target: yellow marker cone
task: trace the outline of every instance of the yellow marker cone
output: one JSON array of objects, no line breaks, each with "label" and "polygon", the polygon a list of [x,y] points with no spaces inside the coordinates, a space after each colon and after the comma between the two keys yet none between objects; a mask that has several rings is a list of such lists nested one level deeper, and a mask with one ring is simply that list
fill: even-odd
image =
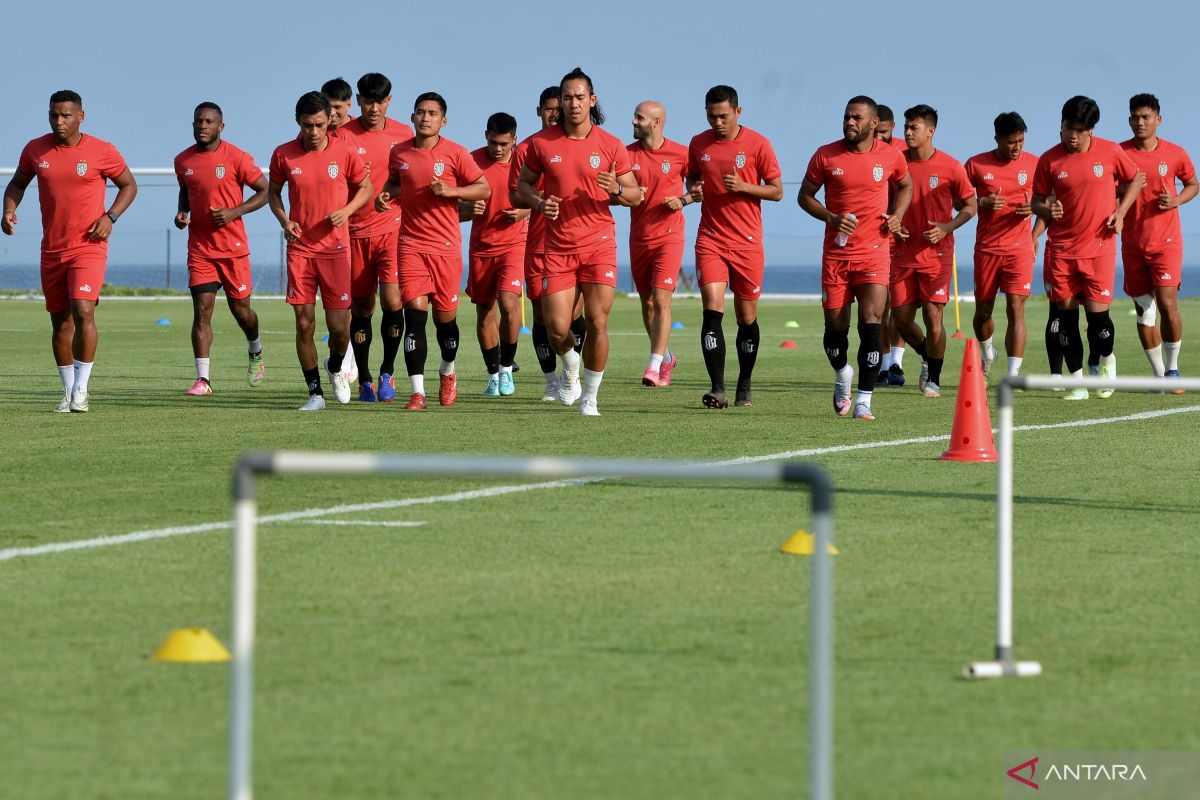
[{"label": "yellow marker cone", "polygon": [[[780,548],[781,552],[789,554],[810,556],[814,554],[815,548],[815,537],[811,534],[802,530],[798,530]],[[838,556],[839,552],[831,543],[828,547],[828,554]]]},{"label": "yellow marker cone", "polygon": [[171,632],[151,656],[151,660],[169,663],[215,663],[231,661],[231,654],[214,635],[204,628],[181,628]]}]

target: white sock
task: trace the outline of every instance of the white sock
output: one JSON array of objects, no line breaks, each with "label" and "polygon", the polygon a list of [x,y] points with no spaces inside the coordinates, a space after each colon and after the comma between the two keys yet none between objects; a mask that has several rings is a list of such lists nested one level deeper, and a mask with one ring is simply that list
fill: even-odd
[{"label": "white sock", "polygon": [[882,354],[880,366],[880,372],[887,372],[890,368],[893,362],[890,350]]},{"label": "white sock", "polygon": [[1073,378],[1082,379],[1084,374],[1082,369],[1075,371],[1070,373],[1070,377]]},{"label": "white sock", "polygon": [[1014,357],[1010,356],[1008,359],[1008,375],[1017,375],[1023,362],[1023,357]]},{"label": "white sock", "polygon": [[840,370],[835,371],[835,375],[837,376],[837,380],[845,382],[850,381],[853,377],[853,369],[849,363]]},{"label": "white sock", "polygon": [[659,371],[664,360],[664,356],[659,354],[652,353],[650,356],[647,369],[652,372],[657,372]]},{"label": "white sock", "polygon": [[1163,348],[1161,344],[1152,348],[1143,350],[1152,368],[1154,376],[1161,377],[1165,374],[1165,368],[1163,358]]},{"label": "white sock", "polygon": [[423,374],[409,375],[410,384],[412,393],[424,395],[425,394],[424,383],[424,378]]},{"label": "white sock", "polygon": [[81,362],[77,360],[73,364],[74,379],[73,382],[73,390],[78,389],[86,393],[88,390],[88,383],[93,366],[93,362]]},{"label": "white sock", "polygon": [[994,359],[996,355],[992,338],[989,338],[985,340],[979,340],[982,351],[989,358]]},{"label": "white sock", "polygon": [[1165,366],[1167,370],[1173,370],[1178,371],[1178,362],[1182,341],[1174,342],[1163,341],[1163,346],[1165,354]]},{"label": "white sock", "polygon": [[890,347],[890,355],[892,363],[902,370],[903,368],[903,360],[905,352],[905,347]]},{"label": "white sock", "polygon": [[248,351],[250,355],[261,353],[262,347],[261,337],[253,340],[252,341],[248,340]]},{"label": "white sock", "polygon": [[544,374],[546,386],[551,387],[556,386],[558,381],[558,377],[557,372],[548,372]]},{"label": "white sock", "polygon": [[439,374],[445,376],[450,376],[455,374],[455,362],[442,360],[439,369]]},{"label": "white sock", "polygon": [[856,396],[855,405],[863,405],[870,410],[873,393],[872,391],[866,391],[859,389]]},{"label": "white sock", "polygon": [[673,357],[669,348],[666,348],[664,353],[663,360],[669,363],[671,362]]},{"label": "white sock", "polygon": [[564,365],[564,369],[577,374],[580,367],[581,356],[572,349],[569,349],[566,353],[561,356]]},{"label": "white sock", "polygon": [[603,377],[603,371],[594,371],[584,368],[583,373],[583,383],[582,398],[585,402],[588,399],[595,399]]},{"label": "white sock", "polygon": [[507,373],[511,375],[513,371],[512,366],[505,366],[501,365],[499,369],[499,373]]},{"label": "white sock", "polygon": [[1101,364],[1108,365],[1114,365],[1116,362],[1115,355],[1111,354],[1107,356],[1102,356],[1100,359]]},{"label": "white sock", "polygon": [[195,366],[198,379],[203,379],[207,382],[210,377],[210,358],[195,358]]},{"label": "white sock", "polygon": [[70,393],[73,387],[74,379],[74,366],[73,365],[58,366],[57,368],[66,394]]}]

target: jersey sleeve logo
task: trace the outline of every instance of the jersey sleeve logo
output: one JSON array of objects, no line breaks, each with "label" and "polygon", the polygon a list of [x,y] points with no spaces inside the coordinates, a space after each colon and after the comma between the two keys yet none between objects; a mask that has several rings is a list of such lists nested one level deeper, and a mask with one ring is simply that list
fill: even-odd
[{"label": "jersey sleeve logo", "polygon": [[670,174],[671,170],[671,164],[666,161],[661,162],[661,169],[663,174]]},{"label": "jersey sleeve logo", "polygon": [[329,163],[327,170],[328,174],[331,179],[336,179],[339,174],[339,163]]},{"label": "jersey sleeve logo", "polygon": [[189,177],[194,175],[192,168],[187,168],[184,173],[184,177]]},{"label": "jersey sleeve logo", "polygon": [[81,160],[76,163],[76,172],[78,176],[82,177],[86,175],[88,169],[88,165],[86,161]]},{"label": "jersey sleeve logo", "polygon": [[884,174],[884,170],[881,164],[876,164],[872,170],[872,176],[874,181],[878,182],[882,181]]},{"label": "jersey sleeve logo", "polygon": [[38,164],[38,169],[47,169],[51,166],[47,161],[43,160]]},{"label": "jersey sleeve logo", "polygon": [[1018,185],[1023,187],[1027,184],[1028,180],[1028,173],[1024,170],[1020,170],[1017,175],[1017,179]]},{"label": "jersey sleeve logo", "polygon": [[1166,162],[1160,162],[1157,168],[1158,173],[1161,177],[1165,177],[1168,173],[1168,166]]},{"label": "jersey sleeve logo", "polygon": [[928,180],[928,185],[931,190],[936,189],[939,184],[939,176],[935,175],[931,175]]},{"label": "jersey sleeve logo", "polygon": [[593,169],[599,169],[601,161],[599,154],[594,153],[589,156],[588,162],[589,166]]},{"label": "jersey sleeve logo", "polygon": [[1093,166],[1092,170],[1094,175],[1098,178],[1102,178],[1104,174],[1104,167],[1102,163],[1097,162]]},{"label": "jersey sleeve logo", "polygon": [[226,167],[222,164],[218,164],[215,168],[215,174],[217,179],[220,180],[224,178],[226,173]]},{"label": "jersey sleeve logo", "polygon": [[441,161],[436,161],[433,165],[433,173],[436,177],[440,178],[444,174],[445,168],[445,164]]},{"label": "jersey sleeve logo", "polygon": [[735,166],[737,169],[741,169],[745,167],[746,163],[746,157],[744,153],[739,153],[735,158]]},{"label": "jersey sleeve logo", "polygon": [[704,162],[708,162],[712,160],[711,159],[708,153],[705,153],[701,156],[700,161]]}]

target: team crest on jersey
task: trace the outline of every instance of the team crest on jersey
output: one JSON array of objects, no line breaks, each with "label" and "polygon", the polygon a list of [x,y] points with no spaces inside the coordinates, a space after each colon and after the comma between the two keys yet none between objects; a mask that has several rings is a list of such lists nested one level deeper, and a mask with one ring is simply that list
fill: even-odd
[{"label": "team crest on jersey", "polygon": [[1104,173],[1104,165],[1098,162],[1093,165],[1093,173],[1095,177],[1099,178],[1103,177]]},{"label": "team crest on jersey", "polygon": [[884,175],[884,171],[882,165],[876,164],[872,170],[872,176],[874,181],[878,182],[882,181]]},{"label": "team crest on jersey", "polygon": [[222,164],[218,164],[215,168],[215,174],[217,179],[219,180],[224,178],[226,173],[226,167]]},{"label": "team crest on jersey", "polygon": [[328,174],[331,179],[336,179],[339,174],[339,165],[336,163],[332,163],[328,165],[327,170]]},{"label": "team crest on jersey", "polygon": [[735,167],[738,169],[744,168],[746,163],[746,157],[744,153],[739,153],[735,158]]},{"label": "team crest on jersey", "polygon": [[356,152],[360,155],[366,155],[367,152],[365,148],[361,147],[359,147]]},{"label": "team crest on jersey", "polygon": [[433,165],[433,173],[436,177],[440,178],[444,174],[445,168],[444,162],[440,161],[436,161]]},{"label": "team crest on jersey", "polygon": [[939,184],[939,177],[936,175],[931,175],[928,180],[929,187],[931,190],[936,189]]},{"label": "team crest on jersey", "polygon": [[669,174],[671,170],[671,166],[669,162],[661,162],[661,169],[663,174]]},{"label": "team crest on jersey", "polygon": [[588,165],[593,169],[599,169],[601,161],[599,154],[594,153],[589,156]]},{"label": "team crest on jersey", "polygon": [[185,170],[184,177],[194,176],[193,175],[193,171],[190,167]]},{"label": "team crest on jersey", "polygon": [[1165,177],[1168,172],[1168,165],[1164,162],[1160,162],[1157,168],[1160,177]]},{"label": "team crest on jersey", "polygon": [[1027,184],[1028,180],[1028,173],[1024,170],[1020,170],[1017,175],[1017,181],[1019,185],[1023,187]]},{"label": "team crest on jersey", "polygon": [[82,177],[86,174],[88,169],[88,165],[86,161],[80,160],[76,165],[76,172],[78,176]]}]

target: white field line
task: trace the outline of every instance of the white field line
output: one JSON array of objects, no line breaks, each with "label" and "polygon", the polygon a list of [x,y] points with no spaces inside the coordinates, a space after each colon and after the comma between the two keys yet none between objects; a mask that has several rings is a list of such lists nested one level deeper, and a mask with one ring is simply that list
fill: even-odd
[{"label": "white field line", "polygon": [[[331,515],[468,501],[544,489],[553,489],[592,484],[606,479],[600,478],[580,478],[501,486],[440,495],[308,509],[258,517],[259,524],[265,524],[317,519]],[[125,534],[35,546],[0,550],[0,561],[141,542],[232,528],[230,519],[214,522],[133,532]],[[950,436],[940,435],[802,449],[757,456],[746,456],[714,463],[714,467],[782,460],[872,449],[948,441]],[[1153,419],[1173,415],[1200,411],[1200,404],[1169,409],[1141,412],[1123,416],[1055,423],[1014,426],[1014,432],[1077,428]]]},{"label": "white field line", "polygon": [[387,527],[398,527],[409,528],[423,526],[425,521],[389,521],[322,519],[308,519],[302,520],[305,524],[327,526],[343,526],[366,527],[374,526]]}]

